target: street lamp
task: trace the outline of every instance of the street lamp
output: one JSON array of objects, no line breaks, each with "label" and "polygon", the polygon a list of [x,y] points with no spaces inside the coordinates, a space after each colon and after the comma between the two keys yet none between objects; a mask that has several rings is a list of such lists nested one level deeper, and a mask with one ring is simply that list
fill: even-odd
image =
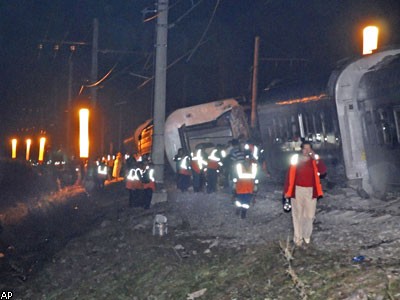
[{"label": "street lamp", "polygon": [[373,50],[376,50],[378,45],[378,39],[379,31],[378,27],[374,26],[368,26],[363,29],[363,55],[370,54],[372,54]]},{"label": "street lamp", "polygon": [[17,139],[13,138],[11,141],[12,147],[12,159],[16,159],[17,155]]},{"label": "street lamp", "polygon": [[41,137],[39,140],[39,154],[38,159],[39,163],[42,163],[44,159],[44,155],[46,139],[45,137]]},{"label": "street lamp", "polygon": [[83,158],[88,158],[89,156],[89,110],[85,108],[79,110],[79,129],[80,127],[79,136],[79,141],[80,157]]},{"label": "street lamp", "polygon": [[29,161],[30,157],[30,152],[31,144],[32,140],[28,138],[27,140],[26,138],[26,160]]}]

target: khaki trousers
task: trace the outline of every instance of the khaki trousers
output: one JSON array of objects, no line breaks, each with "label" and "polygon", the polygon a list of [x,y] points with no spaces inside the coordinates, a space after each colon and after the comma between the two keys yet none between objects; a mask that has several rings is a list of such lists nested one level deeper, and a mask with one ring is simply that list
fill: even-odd
[{"label": "khaki trousers", "polygon": [[307,187],[295,186],[295,192],[296,198],[292,200],[292,215],[294,230],[294,236],[293,241],[297,244],[301,244],[303,241],[303,239],[310,239],[312,233],[313,227],[313,222],[315,218],[317,200],[314,198],[312,198],[313,194],[313,187]]}]

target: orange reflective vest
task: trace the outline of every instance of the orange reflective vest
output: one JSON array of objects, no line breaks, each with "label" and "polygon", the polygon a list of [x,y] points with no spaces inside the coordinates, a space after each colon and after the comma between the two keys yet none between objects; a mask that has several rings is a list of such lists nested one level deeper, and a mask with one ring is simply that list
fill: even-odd
[{"label": "orange reflective vest", "polygon": [[97,169],[97,172],[98,178],[107,178],[108,174],[108,169],[106,165],[99,165]]},{"label": "orange reflective vest", "polygon": [[222,164],[220,156],[218,152],[218,149],[213,149],[211,153],[208,157],[208,162],[207,169],[212,169],[217,170]]},{"label": "orange reflective vest", "polygon": [[238,177],[236,184],[236,194],[252,194],[254,191],[255,183],[257,172],[258,167],[256,163],[253,162],[246,168],[243,163],[239,163],[236,168]]},{"label": "orange reflective vest", "polygon": [[[296,175],[299,156],[298,154],[294,154],[291,159],[291,163],[288,174],[288,178],[285,190],[284,189],[284,194],[286,198],[294,198],[295,196],[295,189]],[[312,162],[314,184],[313,185],[313,198],[321,197],[323,196],[323,192],[318,171],[317,161],[313,159]]]},{"label": "orange reflective vest", "polygon": [[206,165],[207,165],[207,161],[203,158],[201,149],[198,149],[195,156],[192,155],[191,166],[192,170],[198,174],[200,174],[203,170]]},{"label": "orange reflective vest", "polygon": [[190,166],[190,160],[189,156],[185,156],[180,160],[179,165],[178,174],[186,175],[190,176],[191,175]]},{"label": "orange reflective vest", "polygon": [[142,180],[143,188],[144,189],[151,189],[154,191],[155,191],[156,185],[155,186],[154,169],[151,167],[147,166],[142,172],[142,179],[145,179],[144,182]]},{"label": "orange reflective vest", "polygon": [[136,189],[143,189],[143,184],[141,180],[142,174],[142,170],[139,168],[135,168],[137,169],[131,169],[128,174],[126,178],[126,188],[129,189],[135,190]]}]

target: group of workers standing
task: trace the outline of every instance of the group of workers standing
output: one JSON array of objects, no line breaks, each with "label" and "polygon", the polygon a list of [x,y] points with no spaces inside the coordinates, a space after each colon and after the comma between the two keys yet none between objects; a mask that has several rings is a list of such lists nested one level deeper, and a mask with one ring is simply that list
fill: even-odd
[{"label": "group of workers standing", "polygon": [[[177,188],[184,192],[188,190],[192,182],[194,192],[201,192],[205,185],[207,193],[216,192],[220,176],[225,185],[231,187],[234,195],[234,201],[236,208],[236,214],[245,219],[247,212],[258,190],[259,177],[262,171],[269,177],[262,148],[250,142],[242,143],[235,139],[231,143],[229,148],[225,149],[220,146],[210,149],[208,155],[201,146],[196,147],[195,151],[189,155],[181,148],[175,157],[177,176]],[[301,153],[292,155],[285,182],[283,194],[284,198],[284,209],[287,213],[291,210],[294,232],[293,240],[296,246],[306,246],[310,243],[316,211],[317,200],[323,196],[322,186],[320,179],[326,175],[327,169],[324,163],[314,151],[310,142],[304,141],[301,145]]]},{"label": "group of workers standing", "polygon": [[[177,180],[177,188],[183,192],[187,192],[192,184],[194,193],[205,191],[209,193],[216,192],[220,182],[225,187],[231,189],[234,196],[234,203],[236,207],[236,214],[245,219],[247,212],[258,191],[258,185],[261,172],[268,176],[263,150],[260,146],[250,142],[242,143],[238,139],[233,139],[228,147],[218,146],[207,150],[200,145],[196,146],[194,152],[189,154],[181,147],[175,156]],[[314,151],[311,142],[305,141],[301,144],[301,153],[292,155],[283,190],[284,208],[286,212],[291,211],[294,231],[293,241],[298,247],[310,244],[316,210],[317,200],[323,196],[320,178],[325,177],[327,170],[326,165]],[[135,158],[132,154],[124,163],[126,189],[129,191],[129,206],[150,209],[152,195],[156,188],[154,176],[154,169],[149,156]],[[98,166],[99,174],[102,166]]]},{"label": "group of workers standing", "polygon": [[130,207],[141,207],[145,209],[149,209],[151,205],[152,196],[154,191],[156,187],[154,173],[154,168],[150,158],[148,155],[141,156],[136,159],[133,155],[127,159],[126,166],[127,164],[126,171],[125,185],[129,193],[129,198],[128,202]]},{"label": "group of workers standing", "polygon": [[140,156],[131,155],[125,160],[120,152],[118,153],[115,159],[111,163],[103,159],[97,163],[97,175],[99,186],[103,187],[106,180],[116,179],[124,177],[125,182],[125,186],[129,194],[128,203],[129,207],[141,207],[145,209],[149,209],[151,205],[152,195],[156,188],[154,174],[154,168],[150,156],[146,155]]},{"label": "group of workers standing", "polygon": [[242,143],[237,139],[233,139],[227,148],[219,145],[206,151],[201,145],[196,146],[195,151],[189,155],[181,147],[174,159],[176,163],[177,183],[177,188],[184,192],[186,192],[192,184],[194,193],[205,191],[208,193],[216,192],[220,182],[225,187],[230,187],[236,196],[235,204],[237,207],[237,212],[242,218],[246,218],[246,213],[256,192],[260,174],[259,168],[266,172],[266,164],[261,147],[249,141]]}]

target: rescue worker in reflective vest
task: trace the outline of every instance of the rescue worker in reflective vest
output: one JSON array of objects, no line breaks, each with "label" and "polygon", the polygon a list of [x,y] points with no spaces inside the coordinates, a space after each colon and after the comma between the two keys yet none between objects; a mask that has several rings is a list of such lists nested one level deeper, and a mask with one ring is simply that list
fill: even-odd
[{"label": "rescue worker in reflective vest", "polygon": [[141,203],[144,209],[149,209],[151,205],[152,196],[156,186],[155,185],[154,168],[149,158],[146,158],[143,165],[142,176],[141,178],[143,186],[143,202]]},{"label": "rescue worker in reflective vest", "polygon": [[190,186],[191,173],[190,164],[190,158],[185,152],[182,147],[178,151],[177,155],[175,155],[174,160],[176,162],[177,182],[177,188],[181,190],[183,192],[187,191]]},{"label": "rescue worker in reflective vest", "polygon": [[284,197],[288,199],[291,198],[293,227],[294,227],[294,235],[293,240],[296,246],[303,246],[303,241],[306,245],[310,243],[313,227],[313,222],[315,218],[317,199],[323,197],[323,193],[320,178],[326,174],[327,170],[325,164],[313,150],[310,142],[305,141],[301,145],[301,154],[296,154],[292,156],[290,165],[284,187]]},{"label": "rescue worker in reflective vest", "polygon": [[219,148],[214,148],[208,157],[206,173],[207,193],[212,193],[217,191],[218,175],[218,171],[219,173],[221,166],[222,168],[222,157],[221,152]]},{"label": "rescue worker in reflective vest", "polygon": [[[229,183],[232,184],[233,182],[233,178],[237,178],[236,167],[236,163],[244,161],[244,153],[241,148],[241,145],[238,139],[233,139],[232,142],[232,147],[229,152],[228,156],[230,159],[229,165],[225,166],[225,168],[229,168]],[[234,192],[233,185],[229,187],[232,188],[232,192]]]},{"label": "rescue worker in reflective vest", "polygon": [[236,176],[233,180],[236,198],[235,202],[236,210],[236,214],[241,216],[242,219],[246,217],[247,211],[250,207],[251,202],[257,191],[258,187],[257,188],[258,181],[257,177],[258,167],[257,163],[254,160],[249,152],[245,152],[245,157],[244,161],[238,162],[236,165]]},{"label": "rescue worker in reflective vest", "polygon": [[250,140],[248,140],[246,144],[244,146],[244,150],[246,151],[250,151],[252,155],[254,160],[256,161],[263,171],[268,178],[270,175],[267,169],[267,165],[266,162],[264,149],[260,146]]},{"label": "rescue worker in reflective vest", "polygon": [[126,188],[128,189],[129,193],[129,207],[140,207],[142,202],[143,194],[142,171],[141,164],[142,163],[138,162],[132,166],[128,173],[126,177]]},{"label": "rescue worker in reflective vest", "polygon": [[105,159],[102,159],[100,162],[100,158],[97,162],[98,163],[97,168],[97,183],[98,187],[102,189],[105,185],[105,181],[107,180],[108,174],[108,168]]},{"label": "rescue worker in reflective vest", "polygon": [[195,153],[191,153],[191,166],[193,181],[192,183],[194,192],[201,192],[203,188],[204,182],[204,169],[207,165],[207,161],[204,157],[204,152],[202,148],[200,147],[196,147]]}]

